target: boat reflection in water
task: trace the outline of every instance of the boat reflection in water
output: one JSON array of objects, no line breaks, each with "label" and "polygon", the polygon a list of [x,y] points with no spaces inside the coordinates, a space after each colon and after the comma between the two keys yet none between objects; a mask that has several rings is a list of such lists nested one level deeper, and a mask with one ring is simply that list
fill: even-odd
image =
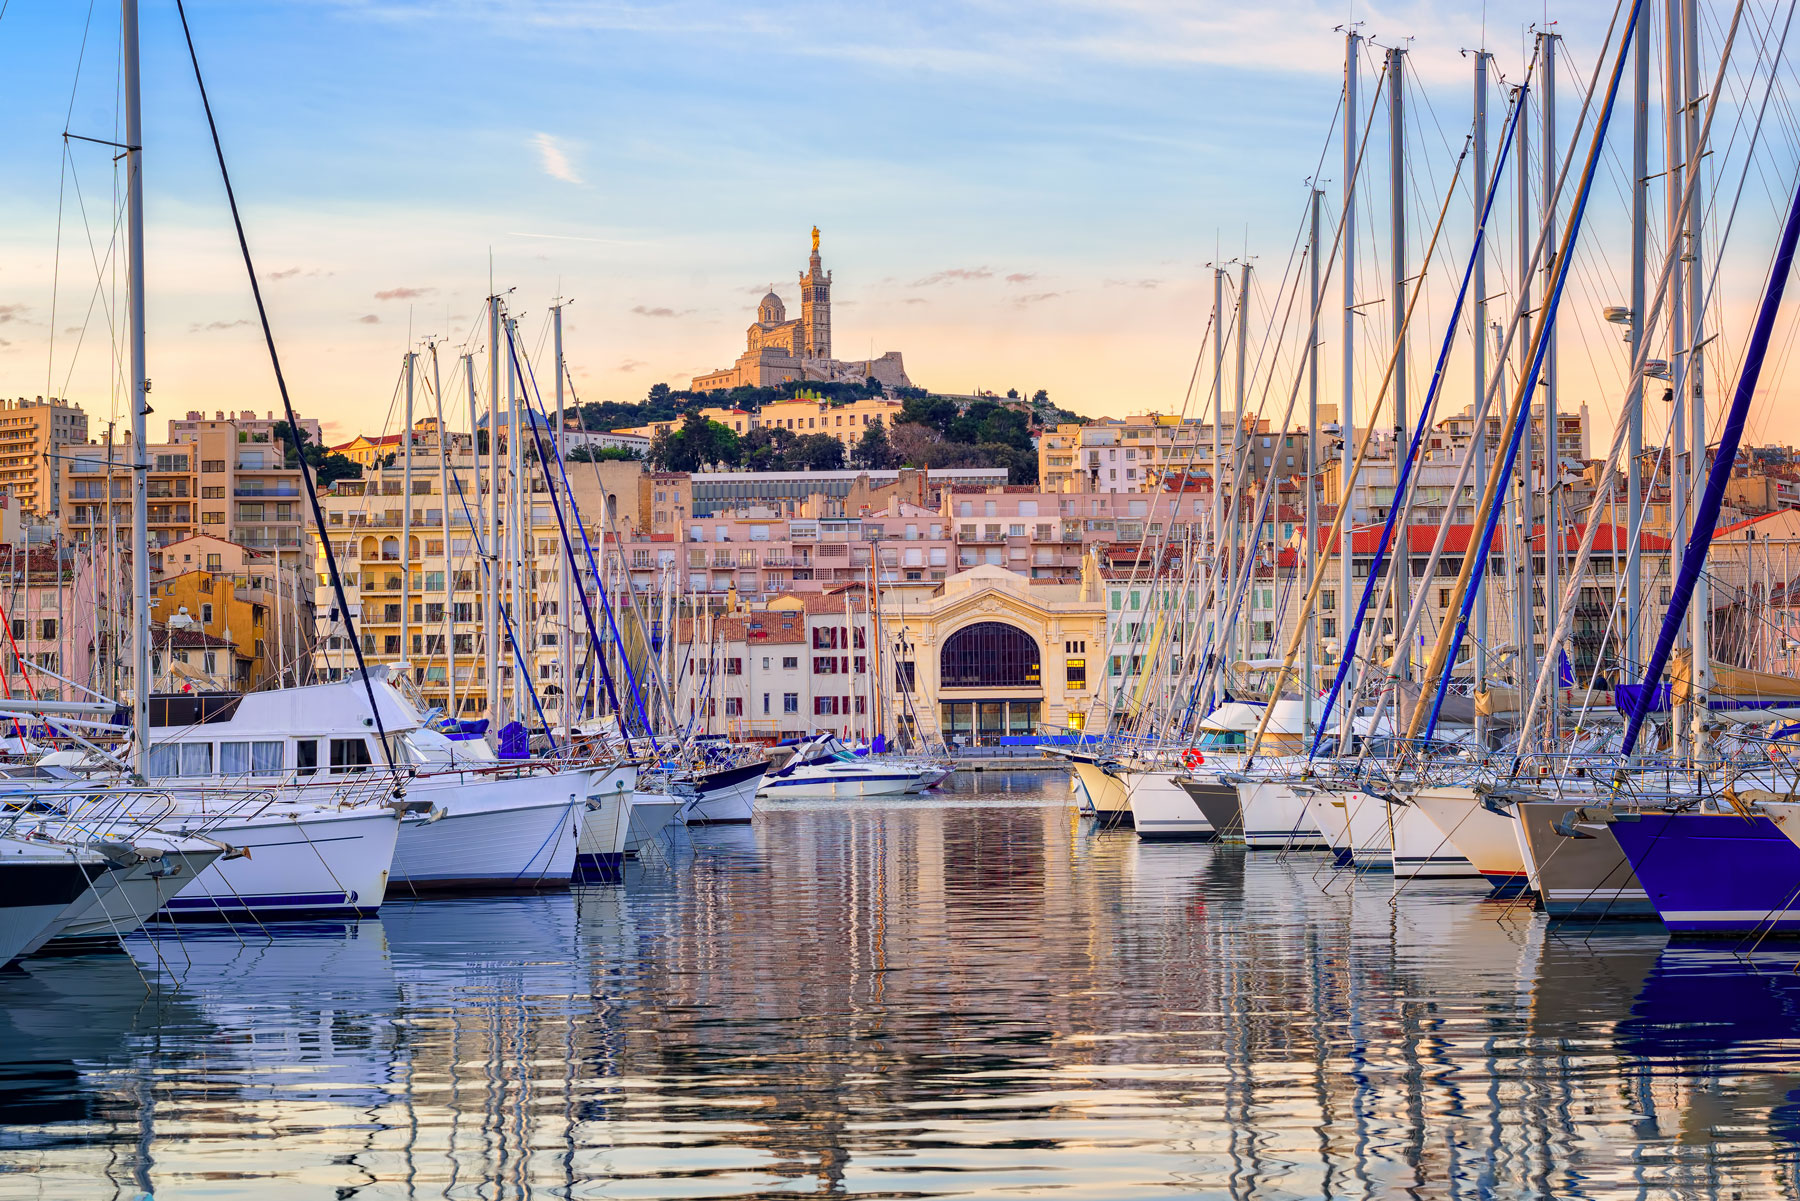
[{"label": "boat reflection in water", "polygon": [[1519,903],[1487,900],[1484,880],[1413,880],[1331,870],[1330,852],[1260,853],[1209,844],[1145,843],[1128,830],[1097,833],[1074,817],[1068,775],[955,777],[944,796],[901,803],[794,803],[747,826],[695,831],[612,886],[556,894],[387,903],[379,918],[338,926],[157,930],[113,955],[35,961],[0,980],[3,1177],[43,1196],[215,1193],[277,1198],[486,1196],[983,1196],[1034,1192],[1076,1197],[1597,1197],[1661,1192],[1794,1198],[1796,1064],[1785,1048],[1800,1001],[1794,958],[1665,949],[1665,934],[1625,923],[1566,937]]}]

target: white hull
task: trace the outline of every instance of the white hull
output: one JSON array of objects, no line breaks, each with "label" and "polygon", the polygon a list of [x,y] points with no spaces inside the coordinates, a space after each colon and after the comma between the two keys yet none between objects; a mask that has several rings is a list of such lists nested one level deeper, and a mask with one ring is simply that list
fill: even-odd
[{"label": "white hull", "polygon": [[656,841],[673,822],[682,803],[681,799],[655,793],[635,793],[630,797],[628,829],[624,853],[629,856],[638,855],[643,847]]},{"label": "white hull", "polygon": [[110,867],[95,853],[19,838],[0,838],[0,967],[38,947],[60,932],[67,920],[94,895],[94,883],[104,879]]},{"label": "white hull", "polygon": [[1318,849],[1329,845],[1310,813],[1310,795],[1300,793],[1285,782],[1266,780],[1238,784],[1245,845],[1252,848],[1277,849]]},{"label": "white hull", "polygon": [[1392,834],[1392,865],[1396,878],[1476,878],[1481,874],[1419,807],[1409,804],[1387,805]]},{"label": "white hull", "polygon": [[1308,811],[1326,844],[1336,854],[1340,866],[1351,861],[1349,850],[1349,832],[1345,812],[1345,802],[1341,796],[1327,792],[1315,792],[1308,797]]},{"label": "white hull", "polygon": [[160,859],[148,859],[130,868],[112,872],[98,881],[65,917],[51,942],[120,937],[134,931],[197,880],[223,852],[209,847],[203,850],[166,850]]},{"label": "white hull", "polygon": [[1082,793],[1087,799],[1085,811],[1091,813],[1102,826],[1111,826],[1130,823],[1133,819],[1128,792],[1122,780],[1104,771],[1094,762],[1072,758],[1071,765]]},{"label": "white hull", "polygon": [[1511,891],[1525,887],[1526,870],[1514,819],[1497,814],[1484,807],[1472,789],[1465,787],[1437,787],[1417,790],[1410,798],[1413,806],[1417,807],[1449,842],[1454,850],[1471,863],[1477,873],[1488,879],[1496,888]]},{"label": "white hull", "polygon": [[811,799],[848,799],[900,795],[921,790],[918,786],[920,776],[917,771],[837,762],[794,768],[792,773],[764,779],[758,795],[770,800]]},{"label": "white hull", "polygon": [[1141,840],[1205,839],[1213,834],[1212,827],[1188,793],[1177,783],[1178,771],[1125,770],[1121,772],[1132,822]]},{"label": "white hull", "polygon": [[567,886],[572,876],[588,784],[587,772],[567,771],[499,778],[469,772],[418,779],[407,795],[413,801],[431,801],[431,813],[410,813],[402,820],[392,863],[392,885],[398,896],[417,891],[465,888],[530,888]]},{"label": "white hull", "polygon": [[1342,810],[1348,835],[1349,851],[1353,865],[1360,869],[1392,870],[1391,831],[1388,805],[1380,799],[1360,790],[1336,794],[1345,806]]},{"label": "white hull", "polygon": [[[284,811],[246,820],[192,818],[194,830],[249,851],[245,857],[217,860],[164,906],[163,915],[175,920],[188,918],[272,920],[324,916],[372,916],[379,908],[385,895],[401,822],[387,808],[363,808],[340,811]],[[163,822],[174,827],[179,816]]]},{"label": "white hull", "polygon": [[690,825],[741,824],[753,821],[755,801],[760,787],[765,778],[766,765],[755,765],[763,770],[730,769],[714,774],[714,786],[703,787],[699,794],[685,802],[677,814],[677,820]]},{"label": "white hull", "polygon": [[578,840],[574,876],[577,881],[610,881],[619,878],[629,843],[632,793],[638,775],[635,765],[591,769]]}]

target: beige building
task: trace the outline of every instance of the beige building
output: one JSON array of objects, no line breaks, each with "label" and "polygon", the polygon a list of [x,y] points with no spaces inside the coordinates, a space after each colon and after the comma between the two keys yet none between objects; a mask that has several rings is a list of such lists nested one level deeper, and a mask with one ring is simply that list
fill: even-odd
[{"label": "beige building", "polygon": [[888,388],[910,386],[899,351],[890,351],[873,360],[841,361],[832,358],[831,301],[832,275],[823,269],[819,248],[819,231],[814,227],[808,269],[799,276],[800,317],[791,320],[781,299],[772,288],[760,301],[755,320],[746,330],[746,349],[733,366],[692,378],[691,388],[699,392],[744,387],[774,387],[791,380],[860,383],[871,376]]},{"label": "beige building", "polygon": [[0,490],[11,496],[17,511],[46,516],[59,512],[61,497],[61,474],[57,457],[66,447],[79,446],[87,442],[87,417],[80,407],[40,397],[35,399],[0,400]]},{"label": "beige building", "polygon": [[898,683],[886,699],[890,729],[970,743],[1032,732],[1040,725],[1061,728],[1079,725],[1093,691],[1102,685],[1099,660],[1107,636],[1105,598],[1096,568],[1076,584],[1034,582],[1002,567],[983,565],[948,577],[928,595],[909,590],[903,598],[882,598],[882,653],[894,659],[884,678]]}]

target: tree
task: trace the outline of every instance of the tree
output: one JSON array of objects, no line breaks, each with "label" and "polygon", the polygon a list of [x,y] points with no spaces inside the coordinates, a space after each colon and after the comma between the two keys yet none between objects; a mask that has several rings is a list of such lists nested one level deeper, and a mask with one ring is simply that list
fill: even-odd
[{"label": "tree", "polygon": [[1049,404],[1049,397],[1046,389],[1039,388],[1032,396],[1032,402],[1034,406]]},{"label": "tree", "polygon": [[697,412],[690,412],[684,419],[681,428],[671,433],[666,427],[658,430],[650,446],[649,460],[659,471],[694,472],[711,463],[737,464],[740,457],[739,436],[723,424],[709,420]]},{"label": "tree", "polygon": [[358,479],[362,477],[363,471],[362,465],[341,454],[333,453],[321,453],[318,459],[312,462],[314,468],[316,481],[319,486],[327,486],[341,479]]},{"label": "tree", "polygon": [[1007,398],[1015,400],[1019,399],[1020,395],[1016,388],[1009,388],[1006,394]]},{"label": "tree", "polygon": [[284,420],[274,426],[274,434],[284,445],[284,464],[289,469],[299,468],[302,452],[307,464],[312,468],[317,485],[323,487],[340,479],[361,478],[363,469],[361,465],[343,455],[330,452],[320,445],[309,441],[303,428],[296,430]]},{"label": "tree", "polygon": [[948,398],[919,395],[906,397],[895,424],[919,424],[935,430],[941,434],[946,433],[958,416],[957,402]]},{"label": "tree", "polygon": [[853,459],[858,466],[872,470],[886,470],[892,466],[893,454],[884,421],[878,416],[864,431],[853,453]]},{"label": "tree", "polygon": [[829,433],[797,436],[789,453],[790,469],[808,469],[816,471],[841,470],[844,466],[844,445]]},{"label": "tree", "polygon": [[632,448],[620,446],[608,446],[600,447],[584,445],[575,447],[568,452],[567,461],[573,462],[635,461],[639,459],[638,453]]},{"label": "tree", "polygon": [[650,386],[646,400],[649,405],[663,405],[669,403],[671,394],[670,386],[666,383],[660,382]]},{"label": "tree", "polygon": [[874,376],[867,376],[864,382],[864,389],[871,396],[879,396],[884,394],[884,387]]}]

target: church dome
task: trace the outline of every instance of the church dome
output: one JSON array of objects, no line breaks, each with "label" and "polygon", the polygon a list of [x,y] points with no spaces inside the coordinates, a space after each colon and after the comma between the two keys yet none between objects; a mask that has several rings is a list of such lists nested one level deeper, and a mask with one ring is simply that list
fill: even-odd
[{"label": "church dome", "polygon": [[785,307],[778,295],[771,290],[763,298],[759,305],[758,312],[758,322],[765,324],[779,324],[785,321]]}]

